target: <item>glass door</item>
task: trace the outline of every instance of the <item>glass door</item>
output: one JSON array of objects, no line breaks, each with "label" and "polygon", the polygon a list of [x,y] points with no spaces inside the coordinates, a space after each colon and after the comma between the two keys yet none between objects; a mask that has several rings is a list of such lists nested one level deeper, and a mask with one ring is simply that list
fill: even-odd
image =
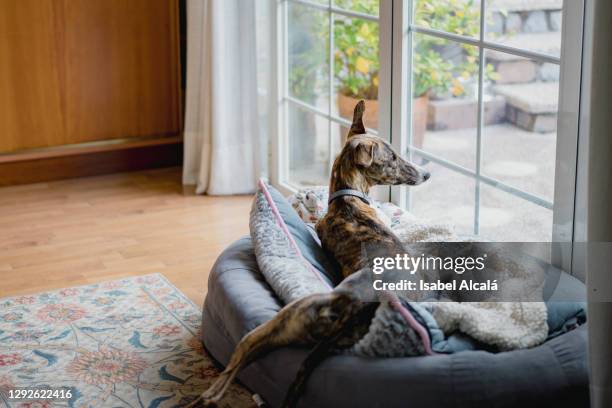
[{"label": "glass door", "polygon": [[399,104],[403,117],[393,116],[394,144],[433,174],[429,182],[414,188],[394,188],[393,200],[420,217],[454,226],[458,233],[479,235],[489,240],[546,242],[571,241],[577,145],[583,3],[577,1],[547,0],[526,2],[522,0],[393,0],[394,30],[394,53],[400,53],[393,66],[393,85],[404,88],[393,100],[393,104]]}]

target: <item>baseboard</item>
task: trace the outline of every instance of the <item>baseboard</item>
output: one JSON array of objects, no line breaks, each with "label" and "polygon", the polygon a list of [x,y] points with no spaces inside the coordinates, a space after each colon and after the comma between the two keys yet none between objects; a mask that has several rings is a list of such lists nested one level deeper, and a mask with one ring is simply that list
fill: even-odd
[{"label": "baseboard", "polygon": [[156,168],[176,166],[182,163],[183,146],[182,141],[174,139],[167,142],[141,145],[137,144],[99,151],[87,149],[80,152],[72,151],[65,155],[59,154],[47,156],[34,157],[27,159],[20,157],[13,161],[7,160],[0,161],[0,186],[24,184],[107,174]]}]

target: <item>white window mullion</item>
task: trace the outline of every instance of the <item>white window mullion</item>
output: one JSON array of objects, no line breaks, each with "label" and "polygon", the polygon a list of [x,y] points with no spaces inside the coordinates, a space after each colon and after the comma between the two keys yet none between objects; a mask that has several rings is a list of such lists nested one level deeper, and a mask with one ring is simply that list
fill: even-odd
[{"label": "white window mullion", "polygon": [[[379,58],[380,62],[379,75],[378,100],[379,105],[378,118],[378,128],[375,133],[367,129],[368,133],[375,135],[387,140],[392,140],[391,129],[392,83],[392,57],[393,53],[392,26],[393,6],[392,1],[381,0],[379,3]],[[391,196],[391,188],[388,186],[376,186],[370,192],[371,197],[377,200],[385,202],[389,201]]]},{"label": "white window mullion", "polygon": [[288,29],[289,6],[287,2],[283,1],[281,6],[282,10],[282,74],[281,78],[282,84],[282,97],[281,101],[283,122],[282,123],[282,141],[281,145],[282,149],[281,173],[283,182],[287,180],[289,173],[289,160],[290,156],[289,135],[289,107],[286,98],[289,94],[289,52]]},{"label": "white window mullion", "polygon": [[284,176],[284,162],[287,158],[283,157],[286,129],[285,123],[286,123],[284,102],[286,69],[285,64],[286,37],[285,20],[285,11],[286,5],[284,1],[273,0],[269,0],[270,26],[271,56],[272,60],[270,74],[270,88],[271,99],[270,103],[271,109],[270,115],[271,131],[269,178],[273,185],[280,186]]},{"label": "white window mullion", "polygon": [[[475,169],[476,174],[475,183],[474,220],[474,234],[479,236],[480,230],[481,183],[480,182],[482,155],[482,137],[484,126],[484,86],[485,82],[484,78],[485,74],[485,49],[481,46],[478,48],[479,54],[478,86],[477,119],[476,150],[475,160],[476,158]],[[483,43],[485,36],[485,6],[486,2],[481,0],[480,11],[480,43]]]},{"label": "white window mullion", "polygon": [[[390,61],[389,72],[390,83],[388,84],[390,105],[389,116],[389,127],[390,140],[395,149],[402,154],[410,154],[412,117],[412,77],[411,73],[412,57],[412,33],[409,29],[411,20],[413,1],[393,0],[386,3],[385,13],[391,13],[387,20],[382,20],[383,16],[381,9],[381,21],[390,21],[388,32],[386,33],[390,46],[391,55],[387,57]],[[403,208],[409,208],[409,198],[407,194],[407,188],[403,186],[392,186],[391,191],[391,202]],[[381,24],[381,37],[383,24]]]},{"label": "white window mullion", "polygon": [[[329,37],[328,41],[329,51],[328,55],[329,59],[328,67],[329,71],[328,76],[328,130],[328,167],[331,173],[334,159],[333,153],[332,122],[329,118],[331,118],[333,113],[332,108],[334,101],[334,77],[335,79],[334,70],[334,47],[335,49],[334,40],[334,13],[328,11],[328,21]],[[332,0],[328,0],[330,11],[332,4]]]}]

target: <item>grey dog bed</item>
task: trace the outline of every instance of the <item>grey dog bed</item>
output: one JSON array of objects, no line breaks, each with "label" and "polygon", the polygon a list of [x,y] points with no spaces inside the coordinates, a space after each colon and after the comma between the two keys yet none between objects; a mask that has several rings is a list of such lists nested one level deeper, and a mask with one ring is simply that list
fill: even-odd
[{"label": "grey dog bed", "polygon": [[[401,358],[367,358],[339,355],[328,358],[315,370],[299,403],[299,407],[331,408],[344,407],[409,407],[414,408],[539,407],[588,407],[587,324],[532,349],[498,353],[482,351],[466,351],[447,355]],[[203,310],[203,330],[202,339],[206,348],[217,361],[226,366],[236,345],[246,333],[274,317],[282,305],[259,272],[250,238],[243,238],[232,245],[222,253],[210,273],[208,291]],[[301,348],[282,348],[257,360],[245,368],[239,375],[240,381],[260,396],[272,407],[280,406],[285,394],[308,350]]]}]

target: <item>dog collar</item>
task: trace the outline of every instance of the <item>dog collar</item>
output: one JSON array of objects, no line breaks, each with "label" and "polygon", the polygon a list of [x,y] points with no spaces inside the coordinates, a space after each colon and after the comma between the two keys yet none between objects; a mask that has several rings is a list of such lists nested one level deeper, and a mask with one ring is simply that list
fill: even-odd
[{"label": "dog collar", "polygon": [[360,199],[368,205],[371,205],[371,200],[368,195],[360,191],[352,189],[341,189],[331,194],[328,200],[328,204],[331,204],[334,199],[344,196],[354,196]]}]

